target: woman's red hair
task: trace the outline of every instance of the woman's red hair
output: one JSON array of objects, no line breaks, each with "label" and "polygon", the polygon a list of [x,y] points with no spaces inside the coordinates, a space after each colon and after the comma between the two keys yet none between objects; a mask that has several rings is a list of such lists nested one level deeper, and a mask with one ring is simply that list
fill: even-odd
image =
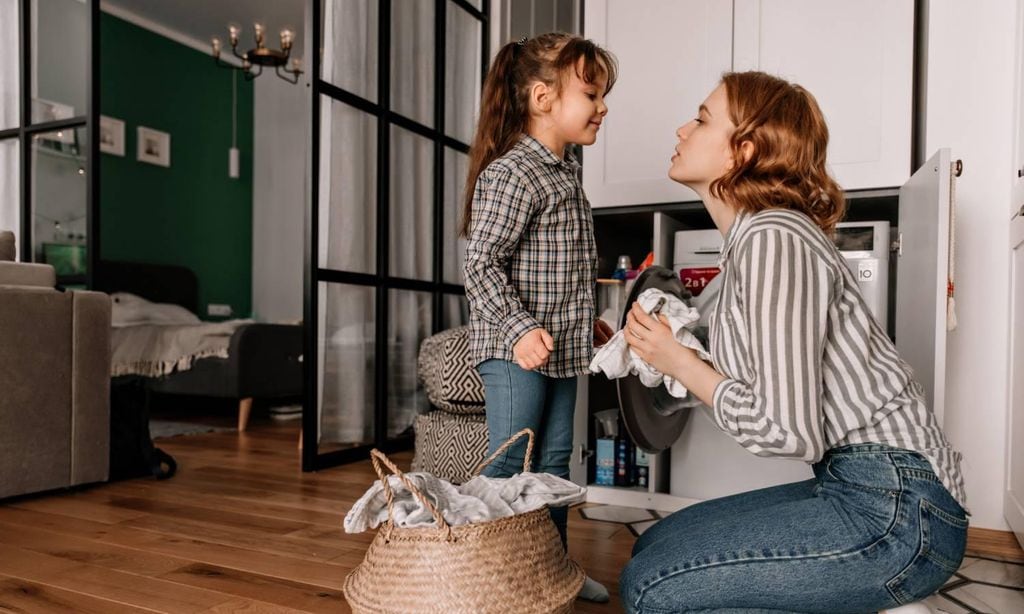
[{"label": "woman's red hair", "polygon": [[[825,233],[831,233],[845,214],[846,205],[842,190],[826,170],[826,157],[829,134],[824,117],[814,97],[802,87],[761,72],[752,71],[726,74],[721,78],[726,90],[730,118],[736,128],[730,140],[735,166],[710,184],[711,193],[745,212],[755,212],[771,208],[791,209],[807,214]],[[745,153],[743,149],[745,141],[753,146]]]}]

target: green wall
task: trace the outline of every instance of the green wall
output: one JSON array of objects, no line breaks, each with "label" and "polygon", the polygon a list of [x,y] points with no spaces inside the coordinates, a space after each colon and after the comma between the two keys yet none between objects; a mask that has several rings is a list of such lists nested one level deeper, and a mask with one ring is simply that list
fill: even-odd
[{"label": "green wall", "polygon": [[[230,304],[236,317],[251,315],[253,84],[237,76],[237,145],[240,150],[240,179],[228,178],[228,156],[232,135],[232,71],[215,66],[212,57],[105,13],[101,16],[101,113],[125,122],[125,157],[101,154],[100,250],[102,259],[182,265],[193,269],[199,280],[199,315],[205,318],[208,303]],[[136,160],[137,129],[139,125],[170,133],[171,163],[169,169]]]}]

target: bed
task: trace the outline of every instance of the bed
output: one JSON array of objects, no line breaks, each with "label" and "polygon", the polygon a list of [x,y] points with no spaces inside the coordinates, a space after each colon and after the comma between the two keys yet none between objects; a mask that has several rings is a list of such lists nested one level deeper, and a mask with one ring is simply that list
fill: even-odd
[{"label": "bed", "polygon": [[[227,351],[187,361],[167,374],[155,376],[153,372],[140,371],[123,377],[144,377],[147,391],[168,394],[229,398],[237,401],[239,409],[238,429],[242,432],[246,428],[254,399],[298,400],[303,392],[302,346],[302,325],[241,322],[232,325],[226,343]],[[95,289],[111,294],[127,293],[141,297],[150,302],[177,305],[194,314],[198,312],[198,283],[195,274],[187,267],[142,263],[105,261],[99,264],[95,276]],[[222,325],[213,325],[221,335],[225,333]]]}]

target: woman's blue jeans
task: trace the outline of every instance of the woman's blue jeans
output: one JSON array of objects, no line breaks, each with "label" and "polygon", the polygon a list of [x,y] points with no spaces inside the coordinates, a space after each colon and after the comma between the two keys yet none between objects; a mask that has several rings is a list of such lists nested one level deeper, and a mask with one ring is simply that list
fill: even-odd
[{"label": "woman's blue jeans", "polygon": [[[489,455],[521,429],[530,428],[536,433],[531,471],[551,474],[568,479],[573,433],[573,421],[577,390],[576,378],[552,378],[533,371],[528,371],[509,361],[490,359],[477,366],[484,383],[489,446]],[[507,477],[522,472],[527,442],[525,437],[500,456],[482,472],[490,477]],[[551,515],[565,546],[568,507],[551,508]]]},{"label": "woman's blue jeans", "polygon": [[872,443],[834,448],[813,466],[815,479],[703,502],[679,511],[647,530],[635,543],[633,557],[621,574],[620,593],[627,612],[657,613],[706,611],[725,612],[791,612],[854,613],[871,612],[922,599],[937,590],[960,567],[966,543],[967,515],[938,479],[927,460],[917,453]]}]

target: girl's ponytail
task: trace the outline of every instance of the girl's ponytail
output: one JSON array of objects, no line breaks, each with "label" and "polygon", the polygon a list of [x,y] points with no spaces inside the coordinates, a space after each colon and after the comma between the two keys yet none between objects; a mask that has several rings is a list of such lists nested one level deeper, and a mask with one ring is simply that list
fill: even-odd
[{"label": "girl's ponytail", "polygon": [[516,42],[510,42],[503,46],[495,57],[488,71],[482,90],[482,102],[474,141],[471,146],[467,177],[464,194],[463,216],[460,225],[460,236],[468,237],[474,187],[481,172],[493,161],[510,150],[526,130],[529,113],[525,100],[521,100],[516,83],[516,63],[524,45]]}]

